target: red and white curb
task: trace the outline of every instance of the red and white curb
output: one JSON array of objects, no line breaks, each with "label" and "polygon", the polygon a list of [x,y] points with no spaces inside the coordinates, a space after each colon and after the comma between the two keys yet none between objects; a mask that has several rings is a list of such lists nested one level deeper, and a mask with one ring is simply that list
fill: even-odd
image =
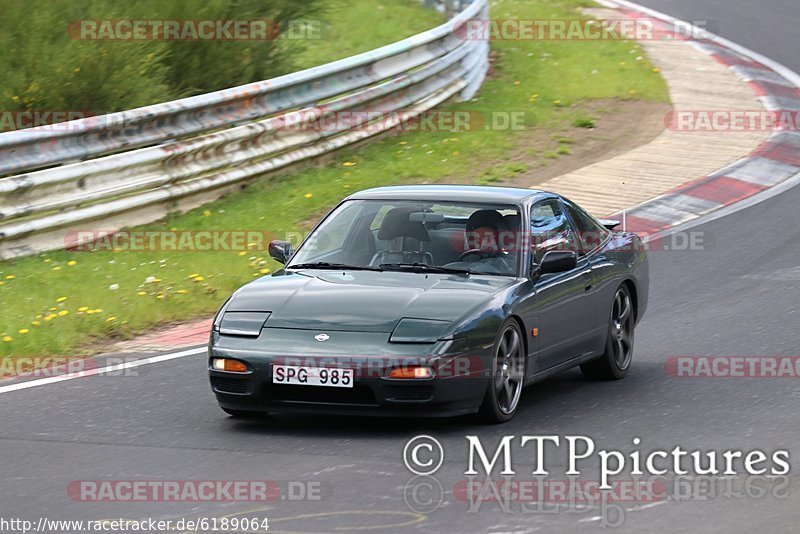
[{"label": "red and white curb", "polygon": [[[650,236],[702,217],[781,185],[792,179],[800,177],[800,131],[776,131],[757,149],[742,159],[725,168],[682,185],[666,193],[612,216],[624,219],[627,230]],[[688,36],[684,39],[728,67],[745,83],[751,87],[767,111],[800,113],[800,76],[789,69],[767,58],[718,36],[697,29],[697,38]],[[605,0],[601,3],[620,10],[630,17],[647,19],[654,27],[672,35],[681,34],[677,26],[685,30],[687,23],[625,0]]]}]

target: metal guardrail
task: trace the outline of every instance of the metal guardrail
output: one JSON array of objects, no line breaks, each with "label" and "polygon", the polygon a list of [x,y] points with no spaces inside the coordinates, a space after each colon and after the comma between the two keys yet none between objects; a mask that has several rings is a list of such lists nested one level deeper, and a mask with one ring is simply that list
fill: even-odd
[{"label": "metal guardrail", "polygon": [[[488,68],[488,42],[466,40],[456,33],[469,18],[488,18],[488,0],[447,0],[443,9],[461,12],[438,27],[378,49],[285,76],[171,102],[44,127],[0,134],[0,260],[81,244],[68,241],[80,229],[100,229],[110,232],[159,219],[172,211],[190,209],[233,190],[254,177],[333,150],[383,132],[455,96],[466,101],[478,91]],[[331,114],[344,112],[365,117],[366,123],[355,122],[350,129],[313,127]],[[368,122],[377,114],[383,114],[383,120]],[[303,123],[307,128],[286,127]]]}]

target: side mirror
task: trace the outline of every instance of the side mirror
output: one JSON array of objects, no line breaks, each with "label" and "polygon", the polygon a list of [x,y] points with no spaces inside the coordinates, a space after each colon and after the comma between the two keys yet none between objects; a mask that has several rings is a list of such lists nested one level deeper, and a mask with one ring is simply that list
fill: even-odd
[{"label": "side mirror", "polygon": [[545,254],[540,265],[541,274],[548,274],[565,272],[575,269],[577,265],[577,254],[573,251],[550,251]]},{"label": "side mirror", "polygon": [[291,254],[292,245],[286,241],[274,240],[269,243],[268,251],[270,256],[281,264],[285,264],[288,260]]}]

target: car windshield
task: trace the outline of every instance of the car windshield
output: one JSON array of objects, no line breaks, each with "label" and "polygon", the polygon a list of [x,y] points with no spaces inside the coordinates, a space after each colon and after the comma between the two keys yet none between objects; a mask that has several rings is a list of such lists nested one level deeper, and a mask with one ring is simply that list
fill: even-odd
[{"label": "car windshield", "polygon": [[517,240],[520,222],[519,210],[516,206],[449,202],[398,201],[391,200],[351,200],[342,204],[323,221],[306,240],[286,267],[290,269],[338,268],[429,273],[476,274],[508,276],[518,276],[519,262]]}]

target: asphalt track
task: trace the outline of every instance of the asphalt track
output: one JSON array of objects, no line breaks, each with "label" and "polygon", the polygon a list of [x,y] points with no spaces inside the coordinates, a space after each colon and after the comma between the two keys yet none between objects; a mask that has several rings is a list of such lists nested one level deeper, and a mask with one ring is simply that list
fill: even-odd
[{"label": "asphalt track", "polygon": [[[401,532],[577,532],[595,529],[604,522],[602,509],[584,510],[562,504],[535,509],[484,503],[476,512],[452,493],[467,467],[467,435],[477,435],[492,448],[503,435],[545,435],[588,435],[604,448],[630,450],[633,437],[641,437],[643,451],[681,447],[691,450],[790,450],[792,463],[800,461],[800,381],[790,378],[679,378],[667,375],[663,365],[670,356],[800,356],[800,187],[729,216],[692,228],[705,236],[705,249],[651,253],[651,305],[637,332],[635,363],[630,376],[620,383],[591,383],[574,370],[526,390],[517,419],[502,426],[482,426],[468,418],[444,421],[285,417],[239,422],[220,413],[208,388],[203,354],[144,366],[111,376],[100,375],[0,394],[1,452],[0,517],[66,519],[246,517],[267,516],[271,532]],[[622,532],[791,532],[800,522],[800,481],[793,475],[788,480],[738,477],[714,481],[719,493],[677,501],[671,476],[664,481],[673,498],[644,503],[622,502],[604,519],[616,521],[623,512]],[[224,502],[86,502],[73,500],[68,493],[70,482],[80,480],[250,480],[309,481],[320,486],[321,500],[280,500],[270,503]],[[762,0],[757,4],[740,0],[648,0],[646,5],[684,19],[716,21],[718,33],[800,71],[796,28],[800,7],[794,0]],[[441,506],[436,481],[414,478],[401,461],[405,441],[421,433],[439,438],[447,454],[436,477],[443,490]],[[530,451],[515,449],[514,460],[520,478],[526,479],[534,466]],[[557,479],[566,467],[563,456],[553,455],[545,465]],[[597,479],[596,462],[583,465],[584,478]]]}]

